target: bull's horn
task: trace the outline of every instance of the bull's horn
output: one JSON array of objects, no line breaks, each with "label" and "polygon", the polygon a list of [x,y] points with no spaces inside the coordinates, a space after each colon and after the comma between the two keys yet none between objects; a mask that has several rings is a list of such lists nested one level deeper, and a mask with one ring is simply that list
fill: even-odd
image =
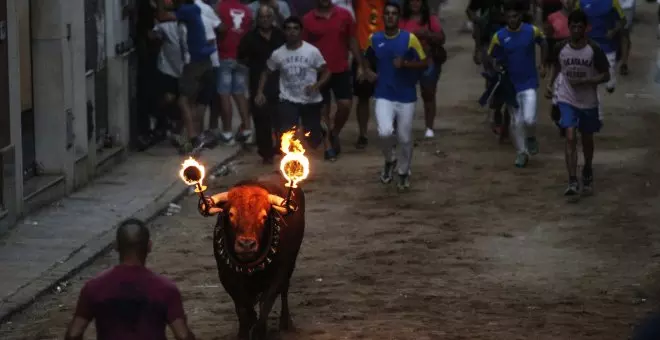
[{"label": "bull's horn", "polygon": [[221,192],[223,193],[219,193],[212,196],[213,201],[217,204],[220,203],[224,203],[228,201],[228,192]]},{"label": "bull's horn", "polygon": [[280,213],[284,214],[288,212],[286,208],[286,207],[283,206],[284,200],[285,199],[281,197],[276,195],[269,194],[268,196],[268,200],[272,207]]},{"label": "bull's horn", "polygon": [[281,207],[284,202],[284,198],[281,197],[277,195],[269,194],[268,196],[268,200],[271,205],[279,206]]}]

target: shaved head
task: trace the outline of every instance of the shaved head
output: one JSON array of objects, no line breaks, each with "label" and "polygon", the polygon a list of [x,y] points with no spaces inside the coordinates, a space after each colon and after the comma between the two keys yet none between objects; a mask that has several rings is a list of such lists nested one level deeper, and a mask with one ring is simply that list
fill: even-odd
[{"label": "shaved head", "polygon": [[136,256],[141,260],[145,260],[150,247],[150,233],[144,222],[136,219],[128,219],[121,223],[117,229],[116,238],[116,246],[121,259],[131,256]]}]

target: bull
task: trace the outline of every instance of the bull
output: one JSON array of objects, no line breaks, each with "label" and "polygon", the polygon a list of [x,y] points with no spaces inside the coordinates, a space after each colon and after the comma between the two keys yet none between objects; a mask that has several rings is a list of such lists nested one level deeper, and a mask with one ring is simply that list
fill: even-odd
[{"label": "bull", "polygon": [[[303,191],[299,188],[293,189],[290,207],[284,207],[287,190],[284,181],[279,175],[273,174],[256,179],[240,182],[225,192],[214,195],[211,200],[200,204],[200,211],[206,203],[213,207],[206,212],[218,215],[213,237],[213,249],[220,280],[224,288],[233,300],[239,323],[238,339],[265,339],[268,316],[278,295],[281,297],[280,330],[292,330],[293,324],[288,303],[288,293],[290,281],[303,238],[305,225],[305,200]],[[254,308],[259,303],[259,313],[258,318]]]}]

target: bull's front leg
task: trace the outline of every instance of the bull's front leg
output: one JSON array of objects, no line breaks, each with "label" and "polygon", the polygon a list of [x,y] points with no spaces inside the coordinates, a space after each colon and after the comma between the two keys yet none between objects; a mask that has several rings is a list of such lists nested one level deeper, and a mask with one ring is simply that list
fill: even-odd
[{"label": "bull's front leg", "polygon": [[275,301],[283,284],[285,277],[279,276],[264,293],[263,293],[259,302],[259,317],[250,334],[250,340],[263,340],[266,338],[267,330],[267,324],[268,316],[271,311]]},{"label": "bull's front leg", "polygon": [[250,337],[250,330],[254,325],[257,319],[255,310],[252,306],[244,303],[240,303],[235,300],[234,302],[235,306],[236,313],[238,317],[239,321],[239,325],[238,340],[248,340]]},{"label": "bull's front leg", "polygon": [[279,324],[280,330],[286,331],[290,331],[294,330],[293,322],[290,314],[288,302],[288,296],[289,282],[288,279],[282,290],[281,295],[281,307],[280,326]]}]

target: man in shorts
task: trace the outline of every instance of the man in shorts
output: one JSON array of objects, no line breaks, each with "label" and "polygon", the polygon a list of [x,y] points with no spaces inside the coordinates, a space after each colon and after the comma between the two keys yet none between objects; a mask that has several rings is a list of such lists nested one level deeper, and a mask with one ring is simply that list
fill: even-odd
[{"label": "man in shorts", "polygon": [[[587,38],[586,32],[588,25],[587,15],[581,10],[575,10],[569,16],[568,20],[570,32],[570,39],[558,45],[555,51],[556,60],[551,81],[557,80],[554,94],[560,111],[560,127],[566,129],[566,137],[565,160],[569,177],[568,186],[563,195],[573,196],[592,193],[593,177],[592,163],[594,151],[594,144],[593,135],[600,130],[602,125],[598,110],[599,104],[597,88],[599,84],[606,83],[610,77],[610,67],[606,56],[601,47],[595,42]],[[581,135],[585,163],[582,170],[582,186],[581,189],[577,178],[577,134],[578,130]]]},{"label": "man in shorts", "polygon": [[159,13],[159,21],[177,20],[185,24],[187,33],[186,40],[189,61],[184,65],[179,82],[179,98],[178,103],[181,110],[188,140],[183,145],[181,152],[186,153],[200,151],[202,147],[211,142],[201,132],[196,111],[197,98],[204,85],[207,76],[212,68],[211,56],[217,48],[207,38],[200,7],[196,5],[194,0],[184,0],[174,14],[163,12]]},{"label": "man in shorts", "polygon": [[217,7],[219,16],[227,28],[225,34],[218,42],[218,47],[220,59],[220,66],[217,81],[217,89],[220,101],[224,124],[221,139],[230,143],[233,137],[231,128],[231,118],[233,114],[232,99],[236,102],[238,112],[242,121],[241,127],[235,138],[240,142],[252,143],[254,138],[252,133],[247,95],[247,80],[248,74],[247,69],[236,61],[240,41],[251,29],[253,20],[252,13],[248,6],[241,3],[237,0],[222,0]]},{"label": "man in shorts", "polygon": [[[386,0],[359,0],[354,2],[354,9],[356,21],[356,35],[359,46],[362,53],[366,51],[369,45],[369,38],[373,33],[384,30],[383,15],[383,10],[386,4]],[[359,76],[359,66],[358,61],[354,57],[351,70],[353,83],[353,95],[357,98],[356,113],[359,130],[359,135],[356,144],[357,149],[364,149],[368,144],[367,132],[370,113],[370,100],[374,93],[374,84]],[[370,73],[376,72],[376,61],[367,57],[367,60],[371,68]]]},{"label": "man in shorts", "polygon": [[[339,134],[347,121],[352,107],[352,82],[349,61],[349,52],[355,56],[359,65],[363,65],[363,58],[355,38],[355,22],[349,11],[332,3],[331,0],[317,0],[317,8],[307,13],[303,19],[304,32],[303,39],[318,48],[328,63],[328,69],[331,73],[331,77],[327,85],[322,89],[323,101],[323,114],[328,130],[325,154],[325,160],[334,161],[341,151],[341,147],[339,139]],[[333,125],[330,120],[330,107],[332,94],[336,102],[336,110]]]},{"label": "man in shorts", "polygon": [[301,121],[308,147],[315,149],[322,143],[323,139],[321,108],[323,98],[320,91],[330,78],[330,73],[327,68],[326,63],[320,51],[312,45],[302,40],[303,23],[298,17],[292,16],[285,20],[283,26],[286,39],[286,43],[274,51],[267,62],[267,69],[262,73],[254,103],[260,106],[264,105],[267,101],[264,90],[268,77],[272,72],[279,71],[280,102],[275,126],[280,136],[291,129],[299,127],[299,121]]},{"label": "man in shorts", "polygon": [[[608,82],[602,85],[608,93],[614,92],[616,85],[616,75],[617,51],[620,39],[620,35],[626,24],[626,19],[620,4],[619,0],[575,0],[575,9],[582,9],[587,15],[591,28],[588,33],[589,38],[595,41],[600,47],[606,55],[610,65],[610,77]],[[602,109],[600,109],[600,115],[602,116]]]}]

